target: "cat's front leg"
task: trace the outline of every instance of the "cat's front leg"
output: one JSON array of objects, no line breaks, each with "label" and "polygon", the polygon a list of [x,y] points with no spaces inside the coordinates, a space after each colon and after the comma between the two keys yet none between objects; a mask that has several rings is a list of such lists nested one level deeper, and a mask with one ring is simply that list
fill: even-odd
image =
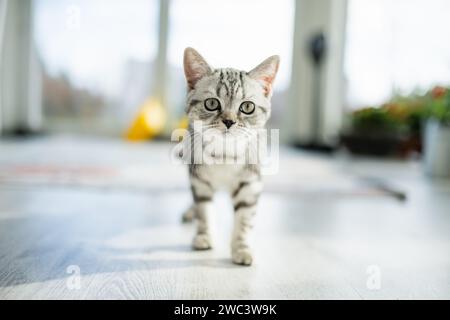
[{"label": "cat's front leg", "polygon": [[210,216],[212,208],[212,203],[214,192],[211,185],[194,177],[191,177],[191,187],[194,200],[195,214],[197,225],[197,231],[193,241],[193,248],[197,250],[207,250],[212,248],[212,243],[210,227]]},{"label": "cat's front leg", "polygon": [[259,197],[262,189],[262,183],[258,181],[247,182],[245,181],[239,184],[232,194],[235,214],[234,219],[234,227],[231,246],[233,262],[240,265],[251,265],[253,262],[253,254],[249,242],[249,236],[250,232],[253,227],[253,222]]}]

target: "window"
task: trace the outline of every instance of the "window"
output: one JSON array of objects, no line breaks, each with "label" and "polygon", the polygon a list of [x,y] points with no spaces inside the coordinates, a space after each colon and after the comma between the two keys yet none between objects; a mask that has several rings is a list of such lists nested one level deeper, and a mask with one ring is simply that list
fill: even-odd
[{"label": "window", "polygon": [[450,85],[450,20],[447,15],[450,10],[450,2],[446,0],[350,0],[349,5],[349,14],[347,39],[346,72],[348,83],[348,103],[351,108],[356,108],[383,103],[395,93],[407,94],[415,90],[426,90],[437,84]]},{"label": "window", "polygon": [[134,116],[139,105],[150,92],[152,77],[152,64],[157,48],[158,0],[113,1],[107,0],[34,0],[35,14],[34,22],[35,38],[39,55],[43,65],[44,81],[44,110],[48,128],[71,128],[75,131],[93,132],[106,131],[116,134],[123,130],[123,126]]}]

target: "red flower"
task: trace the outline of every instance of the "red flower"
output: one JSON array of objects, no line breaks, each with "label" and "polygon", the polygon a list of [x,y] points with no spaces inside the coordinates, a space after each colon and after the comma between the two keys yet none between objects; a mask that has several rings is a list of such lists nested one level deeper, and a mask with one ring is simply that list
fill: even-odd
[{"label": "red flower", "polygon": [[438,99],[446,95],[447,89],[443,87],[439,86],[436,86],[431,92],[431,96],[432,94],[433,99]]}]

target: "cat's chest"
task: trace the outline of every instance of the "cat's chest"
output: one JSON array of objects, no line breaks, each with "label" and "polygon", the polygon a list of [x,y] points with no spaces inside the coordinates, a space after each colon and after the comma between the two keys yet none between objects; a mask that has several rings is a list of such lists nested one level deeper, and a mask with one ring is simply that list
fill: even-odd
[{"label": "cat's chest", "polygon": [[202,176],[206,179],[217,189],[227,189],[231,188],[236,185],[243,168],[243,165],[208,165],[202,167]]}]

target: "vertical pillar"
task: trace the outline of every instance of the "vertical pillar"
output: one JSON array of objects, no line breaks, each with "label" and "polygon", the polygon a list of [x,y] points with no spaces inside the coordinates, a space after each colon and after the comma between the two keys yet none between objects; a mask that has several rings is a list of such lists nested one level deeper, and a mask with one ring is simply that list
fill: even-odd
[{"label": "vertical pillar", "polygon": [[[289,111],[286,119],[288,131],[283,137],[290,142],[308,145],[312,142],[329,146],[334,144],[341,128],[342,123],[345,86],[344,69],[344,58],[347,6],[347,0],[297,0],[296,4],[293,63],[291,87],[289,101]],[[308,47],[312,37],[319,33],[324,33],[326,44],[326,51],[320,73],[319,78],[315,78],[315,71]],[[317,99],[313,96],[318,82],[320,90]],[[314,121],[314,114],[318,110],[318,120]]]},{"label": "vertical pillar", "polygon": [[4,24],[3,40],[1,44],[0,92],[1,118],[1,126],[3,132],[14,131],[18,130],[28,132],[33,132],[41,129],[42,119],[41,96],[41,77],[39,61],[38,61],[33,41],[33,8],[31,0],[21,0],[19,1],[7,1],[6,12]]},{"label": "vertical pillar", "polygon": [[4,39],[6,20],[6,14],[7,10],[8,0],[0,0],[0,134],[1,136],[3,125],[3,114],[2,110],[3,106],[3,87],[2,83],[3,77],[2,78],[3,70],[3,49]]},{"label": "vertical pillar", "polygon": [[168,44],[169,22],[170,0],[160,0],[159,3],[160,7],[159,12],[158,39],[158,48],[156,60],[155,81],[154,95],[158,100],[161,104],[167,113],[170,113],[167,103],[168,103],[167,95],[168,75]]}]

